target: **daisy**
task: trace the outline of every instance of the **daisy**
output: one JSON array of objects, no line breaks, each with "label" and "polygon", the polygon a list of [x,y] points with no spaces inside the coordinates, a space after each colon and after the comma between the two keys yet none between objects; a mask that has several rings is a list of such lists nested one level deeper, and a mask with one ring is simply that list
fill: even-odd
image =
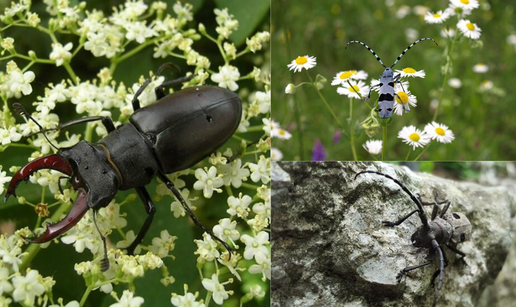
[{"label": "daisy", "polygon": [[426,74],[425,74],[424,70],[417,71],[414,69],[410,67],[406,67],[401,70],[396,70],[395,72],[400,74],[402,78],[405,77],[417,77],[424,78]]},{"label": "daisy", "polygon": [[477,39],[479,38],[481,34],[481,30],[476,24],[472,23],[468,20],[460,20],[457,25],[457,27],[465,36],[473,39]]},{"label": "daisy", "polygon": [[288,94],[294,94],[296,92],[296,88],[294,84],[290,83],[286,86],[285,91],[285,93]]},{"label": "daisy", "polygon": [[291,138],[293,136],[289,132],[280,127],[277,127],[271,131],[271,137],[276,137],[281,139],[285,139],[287,140]]},{"label": "daisy", "polygon": [[432,123],[427,124],[424,129],[425,132],[433,139],[437,140],[438,142],[445,143],[451,143],[454,139],[455,138],[453,133],[446,125],[437,123],[436,122],[432,122]]},{"label": "daisy", "polygon": [[363,80],[367,79],[368,75],[365,71],[362,70],[358,71],[354,70],[350,70],[348,71],[342,71],[337,73],[332,82],[331,85],[342,85],[344,84],[346,80],[350,79],[357,80]]},{"label": "daisy", "polygon": [[429,12],[425,15],[424,19],[427,23],[432,24],[438,24],[443,22],[449,18],[450,16],[449,11],[445,10],[444,12],[441,10],[435,13]]},{"label": "daisy", "polygon": [[473,66],[473,71],[476,73],[486,73],[488,70],[488,66],[482,63],[479,63]]},{"label": "daisy", "polygon": [[417,97],[413,95],[409,92],[399,91],[395,93],[398,95],[396,96],[395,94],[394,111],[395,113],[401,116],[403,115],[403,111],[408,112],[410,111],[410,106],[415,107],[416,107],[417,101]]},{"label": "daisy", "polygon": [[382,149],[382,140],[369,140],[365,143],[363,144],[363,148],[373,155],[377,155],[381,153]]},{"label": "daisy", "polygon": [[283,156],[282,152],[278,149],[273,147],[272,149],[271,147],[271,160],[274,161],[280,161],[283,157]]},{"label": "daisy", "polygon": [[356,81],[350,82],[352,86],[351,86],[347,82],[341,85],[344,87],[338,87],[337,89],[337,93],[341,95],[345,95],[351,98],[354,98],[361,99],[357,92],[361,94],[363,98],[367,96],[370,88],[364,82],[359,80],[360,81]]},{"label": "daisy", "polygon": [[410,125],[412,126],[407,126],[402,128],[402,129],[398,134],[398,138],[402,139],[402,141],[413,147],[413,151],[414,149],[415,151],[416,147],[422,147],[426,145],[431,141],[431,137],[425,132],[423,132],[415,127],[416,126]]},{"label": "daisy", "polygon": [[304,56],[300,56],[298,57],[289,64],[287,65],[290,70],[294,70],[294,72],[299,72],[304,68],[308,70],[316,66],[316,57],[306,55]]},{"label": "daisy", "polygon": [[460,79],[456,78],[450,78],[448,82],[448,85],[453,88],[460,88],[462,85],[462,83]]},{"label": "daisy", "polygon": [[478,0],[451,0],[451,6],[458,7],[464,10],[471,10],[479,7],[479,3]]}]

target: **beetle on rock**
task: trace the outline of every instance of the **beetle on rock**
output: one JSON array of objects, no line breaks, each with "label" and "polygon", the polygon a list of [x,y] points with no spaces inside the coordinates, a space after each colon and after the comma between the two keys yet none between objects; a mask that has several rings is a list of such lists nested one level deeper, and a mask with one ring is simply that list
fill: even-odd
[{"label": "beetle on rock", "polygon": [[[389,175],[374,171],[363,171],[355,174],[355,180],[359,175],[367,173],[379,175],[387,178],[395,182],[411,199],[416,204],[417,208],[395,222],[386,221],[382,221],[383,225],[389,227],[398,226],[415,213],[418,213],[422,224],[411,237],[412,246],[418,247],[429,248],[429,254],[427,262],[417,265],[406,267],[400,271],[396,277],[398,284],[408,272],[431,264],[435,258],[436,252],[439,256],[439,267],[433,275],[431,283],[433,287],[435,278],[439,276],[438,286],[435,294],[432,306],[435,306],[437,300],[440,294],[444,275],[444,269],[448,263],[448,259],[440,246],[446,245],[450,250],[460,255],[461,260],[467,255],[456,248],[457,243],[461,243],[470,238],[471,234],[471,224],[467,217],[462,213],[455,212],[451,213],[447,212],[451,203],[447,200],[442,201],[438,201],[437,197],[437,193],[434,193],[434,202],[424,202],[419,195],[417,197],[400,182]],[[423,209],[424,205],[433,205],[433,212],[429,221]],[[438,216],[439,206],[445,204],[440,213]]]},{"label": "beetle on rock", "polygon": [[[234,133],[239,125],[242,114],[242,105],[238,96],[230,90],[212,86],[196,86],[166,95],[164,89],[188,81],[192,77],[184,77],[163,83],[154,90],[158,101],[154,104],[141,108],[138,98],[152,80],[148,78],[135,94],[132,103],[134,111],[127,124],[115,127],[111,118],[98,116],[79,119],[60,125],[56,129],[62,129],[76,124],[101,120],[109,134],[97,143],[91,143],[83,140],[71,147],[59,149],[58,153],[36,159],[20,169],[13,177],[7,190],[4,201],[11,195],[15,195],[16,186],[23,180],[28,180],[30,175],[41,169],[52,169],[63,173],[70,177],[71,185],[78,193],[74,205],[65,218],[54,224],[48,224],[45,232],[37,237],[27,238],[29,242],[40,243],[50,241],[74,226],[90,208],[94,210],[93,219],[99,209],[107,206],[119,190],[135,189],[143,202],[148,216],[136,238],[127,249],[128,253],[132,254],[147,232],[155,214],[155,207],[145,187],[155,176],[159,177],[173,193],[196,224],[231,251],[229,245],[203,226],[195,216],[171,181],[166,175],[192,166],[208,156],[225,143]],[[101,235],[104,247],[103,271],[108,268],[105,238]],[[158,76],[164,68],[174,66],[171,64],[163,64],[154,75]],[[34,121],[26,112],[22,111],[30,119]],[[14,107],[23,110],[19,104]]]}]

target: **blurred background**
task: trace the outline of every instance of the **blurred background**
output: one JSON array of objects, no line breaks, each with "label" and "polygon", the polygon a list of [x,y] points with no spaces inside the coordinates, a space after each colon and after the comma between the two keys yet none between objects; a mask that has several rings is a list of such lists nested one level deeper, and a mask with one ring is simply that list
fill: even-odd
[{"label": "blurred background", "polygon": [[[272,4],[272,72],[273,76],[272,95],[272,119],[293,136],[288,140],[273,138],[273,146],[281,151],[283,160],[311,160],[314,147],[319,142],[319,150],[324,150],[326,160],[353,160],[349,140],[339,133],[340,129],[312,86],[299,87],[294,95],[285,95],[285,87],[290,83],[298,84],[309,81],[305,71],[294,73],[286,66],[299,56],[309,55],[317,57],[317,66],[307,71],[314,81],[318,73],[326,78],[327,82],[321,92],[348,133],[350,125],[354,127],[357,160],[370,160],[374,158],[361,146],[369,139],[359,124],[369,116],[370,109],[360,101],[354,99],[353,122],[349,123],[349,98],[337,94],[336,87],[329,84],[339,71],[363,70],[369,74],[366,84],[370,86],[371,78],[377,79],[384,69],[367,49],[357,43],[343,49],[349,40],[359,40],[369,45],[388,67],[409,44],[422,37],[430,37],[436,40],[439,46],[427,41],[420,42],[403,57],[394,69],[412,68],[425,71],[426,78],[410,78],[410,92],[417,97],[417,107],[402,116],[394,115],[388,128],[386,160],[403,160],[411,148],[397,139],[397,134],[403,127],[411,125],[421,129],[432,120],[444,81],[442,71],[452,41],[441,33],[444,28],[456,28],[457,16],[452,16],[442,24],[428,24],[424,19],[425,13],[446,10],[450,1],[352,0],[335,1],[329,0],[307,1],[273,0]],[[455,140],[450,144],[434,144],[421,156],[421,160],[513,160],[516,156],[516,142],[513,137],[516,127],[513,117],[516,101],[513,84],[516,71],[516,33],[514,11],[516,3],[498,0],[480,1],[480,6],[462,19],[468,19],[481,29],[481,37],[475,40],[461,36],[455,44],[451,58],[452,70],[446,81],[446,87],[436,122],[446,125],[455,133]],[[378,100],[378,94],[373,92],[368,102],[371,106]],[[473,68],[478,64],[486,64],[479,66],[483,72],[475,72]],[[381,131],[371,139],[382,140]],[[300,128],[304,138],[300,139]],[[300,117],[296,121],[296,111]]]}]

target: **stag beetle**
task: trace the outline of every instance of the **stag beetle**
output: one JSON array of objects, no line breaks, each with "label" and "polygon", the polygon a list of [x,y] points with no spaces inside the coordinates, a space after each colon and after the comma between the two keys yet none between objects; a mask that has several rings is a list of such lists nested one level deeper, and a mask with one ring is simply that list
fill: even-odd
[{"label": "stag beetle", "polygon": [[[401,282],[402,277],[411,271],[428,265],[432,263],[435,257],[435,253],[438,252],[440,264],[439,268],[433,275],[431,284],[434,285],[435,278],[439,275],[439,280],[432,306],[434,307],[439,296],[444,275],[444,269],[448,263],[448,259],[440,246],[446,245],[450,250],[460,255],[460,261],[467,255],[456,248],[457,244],[469,239],[471,235],[471,224],[467,217],[462,213],[447,213],[449,207],[451,203],[447,200],[442,201],[438,201],[436,192],[434,192],[434,202],[424,202],[419,195],[416,196],[407,189],[401,182],[386,174],[374,171],[363,171],[355,174],[355,180],[359,175],[367,173],[376,174],[387,178],[395,182],[411,199],[416,204],[417,208],[395,222],[386,221],[382,221],[382,224],[387,227],[393,227],[399,225],[415,213],[418,213],[420,219],[423,225],[417,228],[416,232],[412,235],[411,240],[413,246],[417,247],[430,248],[429,252],[428,261],[422,264],[406,267],[400,271],[396,277],[398,283]],[[429,221],[422,207],[426,205],[432,205],[433,209],[431,217]],[[439,205],[445,204],[438,217]]]},{"label": "stag beetle", "polygon": [[[60,125],[55,130],[63,129],[76,124],[100,120],[109,133],[97,143],[91,143],[83,140],[71,147],[59,149],[57,153],[34,160],[23,167],[13,176],[6,193],[4,201],[15,194],[16,187],[23,180],[28,180],[30,175],[41,169],[51,169],[66,174],[70,179],[72,187],[79,193],[72,208],[65,218],[54,224],[48,224],[45,232],[38,237],[26,238],[33,243],[42,243],[53,239],[73,227],[90,208],[94,210],[93,219],[96,226],[95,217],[98,210],[107,206],[119,190],[135,189],[143,202],[147,215],[145,222],[137,236],[127,249],[128,254],[133,254],[136,247],[140,244],[149,228],[156,210],[150,196],[145,187],[155,176],[159,177],[173,193],[196,224],[224,245],[227,250],[232,251],[227,243],[217,237],[202,225],[192,212],[179,192],[165,174],[171,173],[191,167],[212,153],[229,139],[237,129],[242,115],[242,105],[238,96],[230,90],[212,86],[196,86],[166,95],[164,89],[191,80],[191,77],[184,77],[165,82],[154,90],[158,99],[155,104],[140,108],[139,96],[152,80],[148,78],[135,94],[132,103],[134,112],[129,119],[129,123],[115,127],[111,118],[98,116],[79,119]],[[101,266],[104,271],[109,267],[104,236],[100,233],[104,246],[104,258]],[[18,103],[15,107],[27,117],[37,123]],[[164,68],[175,65],[168,63],[162,65],[154,75],[159,76]],[[40,132],[44,132],[39,123]]]}]

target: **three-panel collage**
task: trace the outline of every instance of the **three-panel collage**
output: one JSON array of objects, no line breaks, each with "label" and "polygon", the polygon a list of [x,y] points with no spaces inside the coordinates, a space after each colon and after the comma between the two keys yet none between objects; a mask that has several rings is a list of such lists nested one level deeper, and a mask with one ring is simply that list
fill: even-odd
[{"label": "three-panel collage", "polygon": [[442,307],[516,307],[516,87],[516,2],[499,0],[330,0],[308,1],[278,0],[90,0],[0,0],[0,306],[85,307],[175,306],[180,307]]}]

